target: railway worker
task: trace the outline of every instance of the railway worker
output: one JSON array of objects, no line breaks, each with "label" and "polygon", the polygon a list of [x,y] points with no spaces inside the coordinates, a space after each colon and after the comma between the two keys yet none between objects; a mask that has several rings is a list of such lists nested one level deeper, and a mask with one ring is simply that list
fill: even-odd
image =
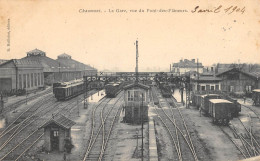
[{"label": "railway worker", "polygon": [[66,152],[64,150],[63,160],[66,161]]},{"label": "railway worker", "polygon": [[245,105],[246,98],[245,95],[243,98],[244,102]]},{"label": "railway worker", "polygon": [[201,111],[202,111],[201,107],[199,107],[200,116],[201,118]]}]

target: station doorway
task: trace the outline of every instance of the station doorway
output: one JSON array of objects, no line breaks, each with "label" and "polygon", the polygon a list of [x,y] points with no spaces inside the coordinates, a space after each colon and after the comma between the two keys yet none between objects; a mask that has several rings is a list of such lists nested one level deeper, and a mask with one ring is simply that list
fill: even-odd
[{"label": "station doorway", "polygon": [[57,130],[51,130],[50,136],[51,146],[52,151],[59,151],[59,131]]}]

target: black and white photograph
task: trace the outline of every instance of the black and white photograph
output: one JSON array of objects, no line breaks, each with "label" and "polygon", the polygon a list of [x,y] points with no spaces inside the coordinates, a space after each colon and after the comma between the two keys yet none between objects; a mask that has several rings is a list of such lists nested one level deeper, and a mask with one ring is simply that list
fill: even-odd
[{"label": "black and white photograph", "polygon": [[121,0],[0,0],[0,161],[260,161],[260,0],[252,0]]}]

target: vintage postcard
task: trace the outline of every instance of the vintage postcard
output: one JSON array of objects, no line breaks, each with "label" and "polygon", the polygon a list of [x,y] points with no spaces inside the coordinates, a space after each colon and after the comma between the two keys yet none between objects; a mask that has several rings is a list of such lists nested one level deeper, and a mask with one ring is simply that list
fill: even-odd
[{"label": "vintage postcard", "polygon": [[0,0],[0,160],[48,161],[113,160],[117,161],[154,160],[199,161],[260,160],[260,4],[260,0],[161,0],[88,0],[82,1],[76,0]]}]

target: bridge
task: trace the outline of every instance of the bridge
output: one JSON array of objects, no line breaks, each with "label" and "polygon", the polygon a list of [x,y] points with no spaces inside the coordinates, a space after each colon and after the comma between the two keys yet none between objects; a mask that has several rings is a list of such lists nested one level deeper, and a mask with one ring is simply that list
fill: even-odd
[{"label": "bridge", "polygon": [[122,81],[135,81],[136,79],[137,78],[139,82],[144,81],[153,81],[158,82],[177,83],[185,83],[183,84],[189,83],[190,79],[190,75],[177,75],[170,72],[138,72],[137,75],[139,76],[136,76],[136,72],[99,72],[98,74],[94,75],[85,75],[84,77],[84,81],[87,83],[93,81],[111,82]]}]

